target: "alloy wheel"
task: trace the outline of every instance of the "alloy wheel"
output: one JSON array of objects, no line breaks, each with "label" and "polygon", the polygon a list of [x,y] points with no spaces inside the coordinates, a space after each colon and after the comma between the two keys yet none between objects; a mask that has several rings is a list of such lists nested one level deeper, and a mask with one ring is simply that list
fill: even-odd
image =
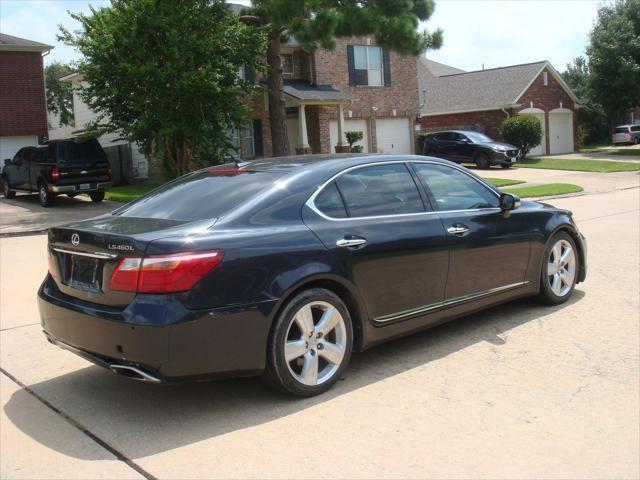
[{"label": "alloy wheel", "polygon": [[571,244],[566,239],[560,239],[554,245],[549,254],[547,269],[547,280],[552,291],[557,297],[562,297],[568,294],[573,286],[576,275],[576,259],[575,252]]},{"label": "alloy wheel", "polygon": [[300,308],[293,317],[287,331],[284,350],[285,360],[290,372],[298,382],[310,386],[319,385],[328,381],[334,376],[342,364],[345,357],[348,337],[344,319],[339,310],[329,303],[320,301],[313,301]]}]

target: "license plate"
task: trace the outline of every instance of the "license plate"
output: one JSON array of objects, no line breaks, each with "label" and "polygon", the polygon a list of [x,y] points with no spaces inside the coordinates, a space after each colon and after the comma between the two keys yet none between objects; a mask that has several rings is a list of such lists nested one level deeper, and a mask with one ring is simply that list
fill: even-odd
[{"label": "license plate", "polygon": [[76,255],[71,255],[71,265],[70,286],[77,289],[95,291],[99,290],[98,271],[98,260],[93,258],[89,258]]},{"label": "license plate", "polygon": [[89,190],[91,188],[91,184],[80,184],[78,187],[79,190]]}]

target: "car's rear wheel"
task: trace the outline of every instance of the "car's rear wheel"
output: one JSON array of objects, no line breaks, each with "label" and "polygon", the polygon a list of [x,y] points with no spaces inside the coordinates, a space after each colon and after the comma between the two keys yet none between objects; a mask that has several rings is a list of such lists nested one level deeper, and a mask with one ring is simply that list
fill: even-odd
[{"label": "car's rear wheel", "polygon": [[489,169],[490,167],[490,160],[488,155],[484,153],[478,153],[474,159],[476,164],[478,168],[483,169]]},{"label": "car's rear wheel", "polygon": [[4,176],[2,178],[2,188],[5,198],[10,199],[14,198],[16,194],[16,192],[11,190],[9,181],[8,177]]},{"label": "car's rear wheel", "polygon": [[55,201],[55,195],[48,190],[47,186],[44,182],[40,182],[38,186],[39,197],[41,206],[46,207],[54,206],[53,205]]},{"label": "car's rear wheel", "polygon": [[349,362],[351,356],[353,332],[349,312],[342,300],[330,290],[314,288],[302,292],[290,300],[279,315],[273,327],[268,346],[265,377],[272,385],[290,394],[306,397],[320,394],[328,390],[337,381]]},{"label": "car's rear wheel", "polygon": [[579,269],[579,257],[575,242],[571,236],[565,232],[559,232],[551,238],[545,251],[545,255],[543,260],[540,292],[538,298],[542,303],[553,305],[561,304],[569,299],[574,290]]},{"label": "car's rear wheel", "polygon": [[90,199],[91,197],[92,202],[101,202],[104,200],[105,196],[105,192],[103,191],[95,191],[97,192],[93,192],[89,193]]},{"label": "car's rear wheel", "polygon": [[511,168],[512,164],[510,163],[504,163],[500,165],[502,169],[507,169]]}]

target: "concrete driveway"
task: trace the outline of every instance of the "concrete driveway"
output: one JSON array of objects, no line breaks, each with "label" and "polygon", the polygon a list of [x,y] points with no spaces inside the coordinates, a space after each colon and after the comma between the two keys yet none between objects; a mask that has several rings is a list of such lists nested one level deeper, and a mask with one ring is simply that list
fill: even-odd
[{"label": "concrete driveway", "polygon": [[79,196],[72,199],[64,195],[57,196],[55,206],[48,208],[44,208],[40,205],[37,193],[32,195],[18,193],[14,199],[7,199],[0,196],[0,236],[21,235],[43,232],[50,227],[97,216],[115,209],[122,205],[121,203],[105,201],[98,203],[91,202],[89,198],[84,196]]},{"label": "concrete driveway", "polygon": [[128,381],[46,343],[39,327],[34,295],[46,269],[45,236],[0,239],[0,348],[2,404],[0,450],[0,478],[539,478],[639,478],[640,470],[639,298],[640,278],[640,188],[630,188],[555,200],[556,205],[572,209],[589,243],[589,274],[586,282],[579,285],[571,301],[559,307],[543,307],[527,300],[504,305],[355,355],[343,381],[326,395],[302,401],[271,392],[256,378],[160,388]]}]

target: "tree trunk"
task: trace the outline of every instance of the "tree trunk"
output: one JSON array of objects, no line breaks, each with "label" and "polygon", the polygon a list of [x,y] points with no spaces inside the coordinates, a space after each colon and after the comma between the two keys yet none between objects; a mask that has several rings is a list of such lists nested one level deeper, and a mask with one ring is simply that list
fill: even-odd
[{"label": "tree trunk", "polygon": [[267,62],[269,66],[268,79],[268,101],[271,132],[272,147],[274,156],[285,156],[290,154],[289,142],[287,132],[285,108],[283,89],[283,80],[280,55],[281,51],[281,29],[276,29],[269,32],[268,46],[267,51]]}]

